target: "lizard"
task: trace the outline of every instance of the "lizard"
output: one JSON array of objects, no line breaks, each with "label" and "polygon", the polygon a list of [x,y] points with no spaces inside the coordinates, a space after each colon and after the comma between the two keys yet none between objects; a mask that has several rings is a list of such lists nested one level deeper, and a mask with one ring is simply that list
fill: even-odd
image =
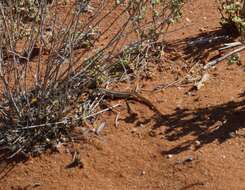
[{"label": "lizard", "polygon": [[152,102],[143,96],[136,92],[126,91],[116,91],[103,88],[97,88],[97,92],[100,94],[113,99],[115,98],[128,99],[134,100],[142,103],[149,107],[152,111],[156,112],[157,114],[161,116],[162,114],[152,103]]}]

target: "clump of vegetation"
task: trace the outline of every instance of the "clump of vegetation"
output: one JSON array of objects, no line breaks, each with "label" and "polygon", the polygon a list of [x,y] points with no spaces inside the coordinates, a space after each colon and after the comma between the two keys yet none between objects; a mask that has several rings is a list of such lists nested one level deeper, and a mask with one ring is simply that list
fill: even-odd
[{"label": "clump of vegetation", "polygon": [[222,16],[221,21],[222,25],[224,25],[228,24],[231,26],[235,26],[238,31],[243,35],[244,35],[245,31],[245,1],[241,0],[219,0],[220,4],[220,8],[219,9]]},{"label": "clump of vegetation", "polygon": [[[46,0],[12,0],[10,1],[0,1],[0,85],[2,92],[0,99],[0,152],[0,159],[11,159],[21,155],[27,156],[39,154],[51,147],[55,147],[60,143],[76,139],[71,133],[74,128],[79,128],[86,123],[92,123],[99,112],[99,106],[105,96],[97,92],[97,88],[133,78],[139,73],[145,71],[148,61],[157,57],[164,48],[164,44],[159,42],[171,23],[180,17],[180,10],[183,5],[183,0],[152,1],[148,0],[141,1],[135,0],[123,1],[117,0],[113,3],[107,0],[97,1],[82,0],[68,1],[64,4],[57,0],[50,1]],[[112,18],[108,23],[108,17]]]}]

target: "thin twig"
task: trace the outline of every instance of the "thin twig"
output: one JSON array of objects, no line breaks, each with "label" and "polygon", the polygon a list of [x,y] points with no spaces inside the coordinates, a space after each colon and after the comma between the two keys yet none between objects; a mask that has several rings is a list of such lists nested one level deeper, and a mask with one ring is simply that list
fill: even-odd
[{"label": "thin twig", "polygon": [[67,123],[69,120],[74,121],[83,120],[87,119],[91,117],[93,117],[108,111],[112,109],[121,105],[122,104],[118,104],[114,105],[110,107],[99,111],[93,114],[86,116],[76,118],[74,117],[75,118],[69,117],[67,117],[61,121],[57,122],[41,124],[37,125],[28,126],[21,128],[20,128],[17,130],[12,130],[14,131],[25,130],[33,129],[42,127],[58,125],[63,124],[67,124]]},{"label": "thin twig", "polygon": [[205,70],[210,68],[211,67],[215,66],[215,65],[231,56],[232,55],[240,52],[244,50],[245,50],[245,45],[242,46],[228,53],[223,56],[216,59],[207,63],[204,67]]},{"label": "thin twig", "polygon": [[230,43],[225,43],[224,46],[225,47],[219,48],[220,51],[223,50],[236,47],[242,45],[242,43],[240,42],[234,42]]}]

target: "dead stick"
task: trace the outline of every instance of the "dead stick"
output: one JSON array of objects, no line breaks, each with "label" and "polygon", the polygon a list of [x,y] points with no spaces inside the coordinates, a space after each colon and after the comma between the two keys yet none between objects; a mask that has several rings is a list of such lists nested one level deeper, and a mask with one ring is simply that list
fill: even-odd
[{"label": "dead stick", "polygon": [[243,51],[245,49],[245,45],[242,46],[238,48],[233,51],[230,52],[219,58],[214,60],[207,63],[204,67],[205,70],[208,69],[213,66],[226,59],[232,55],[239,52]]}]

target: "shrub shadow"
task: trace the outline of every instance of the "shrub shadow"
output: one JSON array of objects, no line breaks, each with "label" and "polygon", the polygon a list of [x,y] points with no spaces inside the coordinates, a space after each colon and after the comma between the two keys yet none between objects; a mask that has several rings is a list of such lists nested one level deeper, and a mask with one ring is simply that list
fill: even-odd
[{"label": "shrub shadow", "polygon": [[[171,51],[175,50],[176,51],[181,52],[182,59],[188,60],[192,60],[194,62],[206,61],[210,61],[213,59],[217,58],[218,54],[217,50],[221,47],[226,43],[233,42],[237,37],[238,39],[239,33],[234,28],[234,26],[223,26],[225,27],[217,28],[216,30],[199,33],[198,35],[189,37],[171,42],[167,45],[167,50]],[[172,58],[172,60],[178,59],[180,55],[178,54],[177,56]],[[211,56],[212,52],[216,52],[213,57]]]},{"label": "shrub shadow", "polygon": [[233,101],[228,102],[224,104],[209,107],[205,108],[200,108],[196,110],[180,109],[176,109],[174,113],[169,115],[165,115],[162,119],[157,121],[154,127],[155,129],[161,126],[167,126],[167,128],[164,135],[167,140],[172,141],[180,140],[184,137],[190,135],[195,138],[188,140],[165,152],[162,154],[177,154],[190,149],[193,144],[197,150],[207,144],[217,141],[220,143],[222,143],[231,138],[235,136],[237,131],[240,129],[245,128],[245,104],[244,93],[240,96],[242,100],[237,102]]}]

